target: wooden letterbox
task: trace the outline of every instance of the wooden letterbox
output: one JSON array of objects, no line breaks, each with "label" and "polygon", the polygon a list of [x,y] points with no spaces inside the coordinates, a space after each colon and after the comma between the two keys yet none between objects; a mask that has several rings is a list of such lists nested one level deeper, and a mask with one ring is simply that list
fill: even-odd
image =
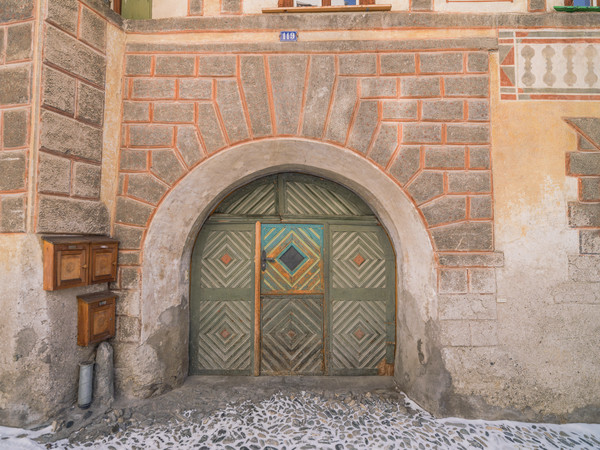
[{"label": "wooden letterbox", "polygon": [[80,346],[86,346],[97,343],[115,336],[116,295],[108,291],[97,293],[77,296],[78,302],[78,327],[77,344]]},{"label": "wooden letterbox", "polygon": [[118,241],[107,237],[85,236],[50,236],[44,238],[44,290],[56,290],[99,283],[116,281],[117,271]]}]

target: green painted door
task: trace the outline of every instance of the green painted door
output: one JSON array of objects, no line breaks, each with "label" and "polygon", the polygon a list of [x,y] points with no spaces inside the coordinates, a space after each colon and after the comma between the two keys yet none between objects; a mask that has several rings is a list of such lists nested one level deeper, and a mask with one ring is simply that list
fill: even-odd
[{"label": "green painted door", "polygon": [[190,310],[190,374],[334,375],[372,375],[384,372],[390,375],[395,353],[395,270],[394,255],[387,235],[367,205],[352,192],[331,182],[302,174],[281,174],[260,179],[231,194],[218,207],[202,229],[193,251],[191,277]]},{"label": "green painted door", "polygon": [[324,285],[323,266],[323,225],[303,224],[266,224],[261,227],[262,246],[261,281],[261,375],[319,375],[324,373],[323,323],[324,319],[323,302]]}]

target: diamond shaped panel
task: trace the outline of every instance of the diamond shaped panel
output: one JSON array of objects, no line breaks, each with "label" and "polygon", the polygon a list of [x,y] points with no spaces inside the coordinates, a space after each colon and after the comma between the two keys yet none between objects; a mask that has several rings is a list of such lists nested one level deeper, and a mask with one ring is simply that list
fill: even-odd
[{"label": "diamond shaped panel", "polygon": [[307,258],[299,252],[292,244],[278,259],[291,271],[289,272],[294,272],[297,267]]}]

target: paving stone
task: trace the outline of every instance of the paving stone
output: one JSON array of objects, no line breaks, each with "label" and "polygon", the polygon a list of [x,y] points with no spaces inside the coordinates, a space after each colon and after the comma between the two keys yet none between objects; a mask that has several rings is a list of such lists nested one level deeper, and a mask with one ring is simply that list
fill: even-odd
[{"label": "paving stone", "polygon": [[143,150],[131,149],[122,149],[120,156],[120,170],[147,170],[147,151]]},{"label": "paving stone", "polygon": [[106,34],[107,22],[97,14],[88,8],[83,6],[81,15],[80,34],[82,40],[103,52],[106,50]]},{"label": "paving stone", "polygon": [[240,13],[241,11],[241,0],[222,0],[221,3],[221,12],[227,14],[231,14]]},{"label": "paving stone", "polygon": [[78,10],[79,2],[76,0],[55,0],[48,3],[47,19],[66,31],[76,34],[78,22]]},{"label": "paving stone", "polygon": [[154,122],[163,122],[194,123],[195,118],[194,115],[194,103],[157,103],[154,104],[153,119]]},{"label": "paving stone", "polygon": [[423,171],[411,182],[407,189],[410,194],[417,204],[420,204],[440,195],[444,192],[444,183],[443,174],[439,172]]},{"label": "paving stone", "polygon": [[152,57],[149,55],[126,55],[125,72],[126,75],[150,75],[152,68]]},{"label": "paving stone", "polygon": [[581,201],[600,201],[600,177],[582,177],[579,182],[580,182],[579,188],[580,196]]},{"label": "paving stone", "polygon": [[467,68],[468,72],[488,72],[489,61],[488,52],[472,52],[468,53],[467,60]]},{"label": "paving stone", "polygon": [[451,124],[453,123],[447,125],[447,142],[452,144],[453,143],[482,144],[490,142],[490,135],[489,126],[486,124]]},{"label": "paving stone", "polygon": [[[140,265],[141,260],[141,256],[139,251],[124,251],[119,251],[118,258],[118,266],[129,265]],[[119,302],[121,305],[117,304],[117,314],[124,315],[130,315],[130,306],[121,304],[125,301],[121,295],[119,298]]]},{"label": "paving stone", "polygon": [[339,75],[375,75],[377,72],[377,54],[344,54],[339,56]]},{"label": "paving stone", "polygon": [[600,176],[600,152],[569,152],[567,155],[568,167],[567,174],[573,176],[573,175],[594,176]]},{"label": "paving stone", "polygon": [[469,149],[469,167],[472,169],[490,169],[490,151],[489,147],[475,147],[471,146]]},{"label": "paving stone", "polygon": [[71,170],[71,160],[53,155],[40,151],[39,160],[38,191],[48,193],[57,193],[70,194]]},{"label": "paving stone", "polygon": [[338,142],[344,145],[357,98],[357,81],[353,78],[339,78],[335,92],[332,109],[335,113],[331,115],[325,136],[329,140]]},{"label": "paving stone", "polygon": [[260,137],[272,135],[271,116],[268,100],[264,60],[263,56],[256,56],[254,55],[248,56],[243,55],[240,59],[241,75],[241,82],[248,110],[253,137]]},{"label": "paving stone", "polygon": [[5,54],[5,31],[6,27],[0,27],[0,64],[4,64]]},{"label": "paving stone", "polygon": [[243,107],[237,81],[231,80],[219,79],[217,82],[217,89],[216,100],[230,143],[241,141],[250,137]]},{"label": "paving stone", "polygon": [[411,179],[420,168],[420,148],[417,146],[402,146],[395,160],[390,167],[389,173],[403,185]]},{"label": "paving stone", "polygon": [[485,100],[469,100],[468,103],[468,120],[473,121],[488,121],[490,117],[489,115],[490,111],[489,101]]},{"label": "paving stone", "polygon": [[474,171],[466,172],[461,171],[457,172],[452,172],[448,173],[448,186],[449,192],[454,193],[472,192],[477,193],[485,193],[491,191],[491,175],[489,171]]},{"label": "paving stone", "polygon": [[159,125],[129,125],[130,143],[133,146],[138,146],[143,147],[147,146],[164,147],[170,147],[173,140],[173,126]]},{"label": "paving stone", "polygon": [[114,232],[113,236],[119,240],[119,249],[138,249],[140,248],[144,230],[143,228],[139,228],[117,224],[115,224],[114,228]]},{"label": "paving stone", "polygon": [[3,119],[4,123],[3,128],[3,144],[5,149],[12,148],[23,147],[28,144],[27,137],[28,137],[29,121],[29,108],[23,109],[8,110],[4,111]]},{"label": "paving stone", "polygon": [[155,76],[192,76],[195,72],[195,56],[171,55],[169,56],[156,56]]},{"label": "paving stone", "polygon": [[442,124],[424,123],[405,123],[402,127],[402,143],[441,143],[442,139]]},{"label": "paving stone", "polygon": [[137,318],[125,316],[119,316],[117,319],[117,326],[116,339],[120,342],[132,342],[136,343],[139,342],[139,339],[141,327],[139,319]]},{"label": "paving stone", "polygon": [[133,90],[132,92],[133,98],[146,99],[175,99],[175,80],[171,79],[133,79]]},{"label": "paving stone", "polygon": [[580,246],[580,253],[585,254],[600,254],[600,230],[579,230]]},{"label": "paving stone", "polygon": [[205,145],[208,152],[211,153],[225,146],[226,142],[220,127],[213,104],[211,103],[199,103],[198,106],[198,126],[202,136]]},{"label": "paving stone", "polygon": [[475,347],[478,346],[493,346],[498,345],[497,326],[497,321],[493,320],[488,320],[484,321],[471,321],[470,325],[471,333],[471,345]]},{"label": "paving stone", "polygon": [[105,57],[91,49],[88,46],[56,28],[52,26],[47,26],[45,40],[46,44],[44,48],[44,61],[55,65],[64,69],[69,72],[79,76],[99,86],[104,86],[106,71],[106,66]]},{"label": "paving stone", "polygon": [[431,101],[422,101],[422,120],[443,120],[447,121],[454,120],[463,120],[463,101],[459,100],[431,100]]},{"label": "paving stone", "polygon": [[491,219],[493,214],[492,207],[492,200],[491,196],[475,196],[470,198],[470,217],[474,219]]},{"label": "paving stone", "polygon": [[429,226],[435,226],[444,223],[448,223],[455,222],[466,219],[466,198],[461,196],[444,196],[433,201],[421,207],[421,210]]},{"label": "paving stone", "polygon": [[453,169],[464,168],[465,166],[465,148],[461,146],[456,147],[452,146],[434,146],[430,147],[425,147],[425,168]]},{"label": "paving stone", "polygon": [[350,136],[348,142],[348,147],[357,150],[366,155],[378,122],[378,110],[377,101],[361,101],[359,106]]},{"label": "paving stone", "polygon": [[203,13],[203,1],[201,0],[190,0],[189,3],[189,11],[190,15],[202,15]]},{"label": "paving stone", "polygon": [[104,118],[104,104],[105,96],[104,92],[83,83],[79,83],[78,96],[78,109],[76,117],[97,125],[102,125]]},{"label": "paving stone", "polygon": [[236,56],[223,55],[221,56],[199,56],[199,67],[198,72],[199,76],[236,76]]},{"label": "paving stone", "polygon": [[407,77],[401,79],[401,96],[406,97],[439,97],[441,93],[440,84],[440,77]]},{"label": "paving stone", "polygon": [[361,97],[366,98],[373,98],[396,97],[397,93],[397,84],[395,78],[383,78],[365,78],[361,79]]},{"label": "paving stone", "polygon": [[269,69],[271,80],[277,134],[282,135],[293,135],[297,134],[302,104],[306,70],[307,70],[308,57],[304,55],[278,55],[269,57]]},{"label": "paving stone", "polygon": [[572,281],[579,282],[597,283],[600,282],[600,255],[568,255],[568,269],[569,277]]},{"label": "paving stone", "polygon": [[462,251],[467,250],[490,251],[493,249],[493,228],[491,222],[472,222],[468,223],[463,223],[446,225],[430,230],[436,247],[440,251]]},{"label": "paving stone", "polygon": [[382,103],[382,116],[383,120],[404,120],[402,119],[415,120],[418,118],[418,104],[417,100],[389,100]]},{"label": "paving stone", "polygon": [[394,124],[383,123],[380,127],[372,149],[368,157],[381,166],[386,167],[389,161],[398,145],[398,125]]},{"label": "paving stone", "polygon": [[117,199],[115,220],[118,222],[128,224],[140,226],[145,226],[150,216],[154,210],[152,206],[124,197],[118,197]]},{"label": "paving stone", "polygon": [[459,73],[463,71],[463,53],[443,52],[445,53],[423,53],[419,54],[420,65],[419,68],[421,73],[448,73],[457,72]]},{"label": "paving stone", "polygon": [[212,80],[206,79],[188,79],[184,78],[179,80],[179,98],[184,99],[205,100],[209,100],[212,98],[213,84]]},{"label": "paving stone", "polygon": [[496,293],[496,280],[495,269],[481,268],[475,268],[473,269],[469,269],[469,290],[474,293],[491,294]]},{"label": "paving stone", "polygon": [[444,346],[471,346],[471,335],[469,322],[464,320],[444,320],[440,322],[440,343]]},{"label": "paving stone", "polygon": [[481,253],[477,254],[471,253],[443,253],[439,254],[439,262],[440,266],[457,267],[470,267],[474,266],[493,267],[504,267],[504,260],[503,253],[497,252],[492,253]]},{"label": "paving stone", "polygon": [[167,191],[168,187],[149,174],[130,174],[128,181],[127,194],[132,197],[136,198],[155,205],[159,202]]},{"label": "paving stone", "polygon": [[11,191],[20,190],[25,188],[26,167],[27,165],[26,152],[23,150],[19,150],[15,151],[6,151],[0,152],[0,174],[3,174],[0,178],[0,191]]},{"label": "paving stone", "polygon": [[30,64],[24,65],[16,65],[0,66],[0,104],[4,105],[15,104],[27,104],[30,100]]},{"label": "paving stone", "polygon": [[189,167],[193,166],[203,157],[202,148],[195,127],[191,126],[179,126],[177,132],[177,147],[185,162]]},{"label": "paving stone", "polygon": [[25,223],[25,216],[26,198],[25,194],[18,195],[4,196],[0,197],[0,232],[5,233],[26,232]]},{"label": "paving stone", "polygon": [[467,293],[468,288],[467,283],[467,269],[440,269],[439,274],[438,287],[439,293],[446,294],[454,294]]},{"label": "paving stone", "polygon": [[416,11],[432,11],[433,9],[433,0],[414,0],[412,1],[411,2],[411,10]]},{"label": "paving stone", "polygon": [[599,149],[595,146],[589,141],[582,136],[582,135],[578,134],[577,137],[577,148],[580,150],[597,150]]},{"label": "paving stone", "polygon": [[12,26],[11,26],[6,29],[7,43],[5,55],[7,63],[8,62],[32,59],[32,37],[33,33],[32,29],[33,23],[24,23]]},{"label": "paving stone", "polygon": [[41,146],[46,149],[99,162],[101,161],[103,139],[102,130],[66,117],[51,111],[43,111],[41,117]]},{"label": "paving stone", "polygon": [[489,94],[488,90],[489,88],[489,80],[487,76],[475,76],[453,77],[444,77],[444,90],[446,96],[454,97],[458,96],[479,97],[487,97]]},{"label": "paving stone", "polygon": [[123,101],[123,122],[148,122],[150,119],[150,102],[128,101]]},{"label": "paving stone", "polygon": [[43,66],[43,105],[52,107],[73,115],[75,110],[75,96],[76,82],[75,78],[69,76],[59,71],[53,69],[47,66]]},{"label": "paving stone", "polygon": [[104,235],[108,235],[110,230],[110,216],[106,207],[102,202],[44,195],[39,195],[38,210],[37,233],[93,234]]},{"label": "paving stone", "polygon": [[494,295],[486,294],[446,294],[438,296],[439,319],[444,320],[489,320],[496,319],[496,300]]},{"label": "paving stone", "polygon": [[381,71],[382,75],[391,75],[410,74],[415,73],[416,69],[415,54],[397,53],[392,54],[381,54],[380,57]]},{"label": "paving stone", "polygon": [[585,203],[569,202],[569,226],[574,227],[596,227],[600,228],[600,203]]},{"label": "paving stone", "polygon": [[319,138],[324,134],[324,126],[332,94],[335,77],[335,60],[334,56],[328,55],[312,55],[310,61],[308,85],[306,93],[306,101],[304,110],[302,134],[305,136]]},{"label": "paving stone", "polygon": [[175,155],[172,150],[157,150],[152,152],[152,158],[151,171],[162,180],[171,185],[185,173],[185,170]]},{"label": "paving stone", "polygon": [[74,164],[73,183],[73,187],[72,192],[75,196],[91,198],[100,198],[101,180],[101,167],[99,166],[77,162]]}]

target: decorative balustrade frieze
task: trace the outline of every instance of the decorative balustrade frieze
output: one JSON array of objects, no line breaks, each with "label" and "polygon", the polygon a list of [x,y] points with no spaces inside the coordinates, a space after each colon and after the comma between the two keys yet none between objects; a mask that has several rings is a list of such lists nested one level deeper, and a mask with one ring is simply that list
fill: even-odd
[{"label": "decorative balustrade frieze", "polygon": [[525,30],[521,31],[499,31],[500,79],[500,94],[502,100],[538,100],[542,99],[591,100],[600,99],[600,31],[588,31]]}]

